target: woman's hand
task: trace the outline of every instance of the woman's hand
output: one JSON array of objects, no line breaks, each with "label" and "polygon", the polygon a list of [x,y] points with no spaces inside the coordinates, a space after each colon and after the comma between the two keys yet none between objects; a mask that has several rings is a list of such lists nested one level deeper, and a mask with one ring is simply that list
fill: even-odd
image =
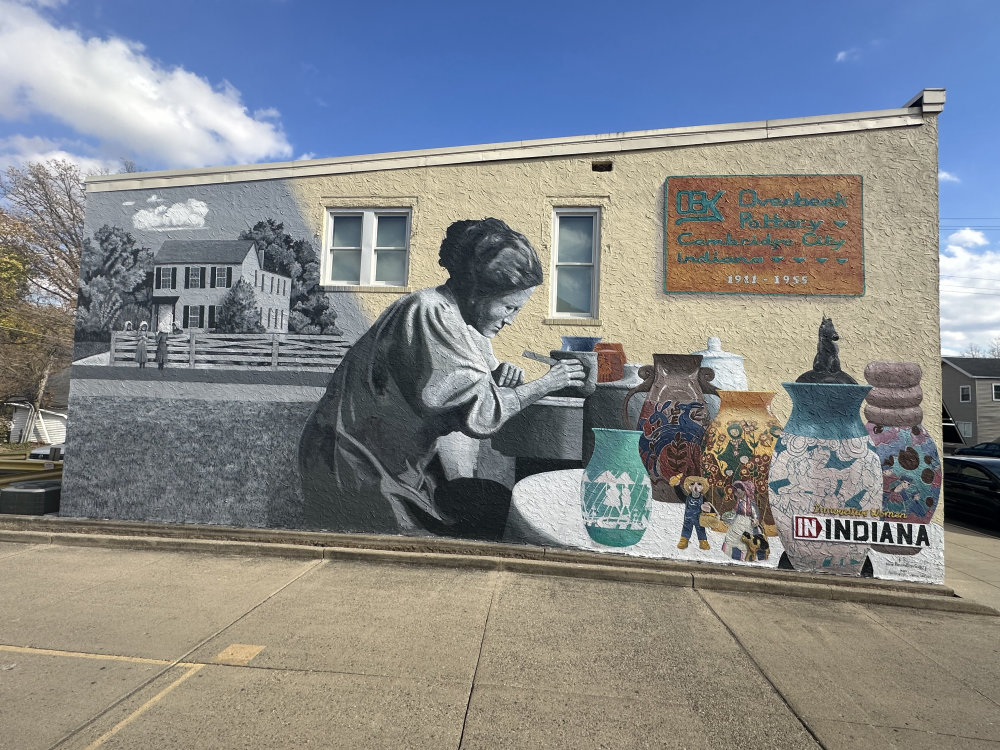
[{"label": "woman's hand", "polygon": [[524,381],[524,370],[509,362],[503,362],[492,374],[494,381],[499,387],[515,387],[521,385]]},{"label": "woman's hand", "polygon": [[582,386],[586,380],[586,371],[582,363],[575,359],[558,360],[541,379],[546,381],[550,392],[573,386]]}]

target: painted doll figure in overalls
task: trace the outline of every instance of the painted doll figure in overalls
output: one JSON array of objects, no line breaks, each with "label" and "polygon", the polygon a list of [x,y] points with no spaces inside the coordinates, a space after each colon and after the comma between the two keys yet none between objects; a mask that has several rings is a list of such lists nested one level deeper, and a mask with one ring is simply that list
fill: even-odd
[{"label": "painted doll figure in overalls", "polygon": [[705,550],[710,549],[705,528],[699,524],[699,516],[707,503],[705,498],[702,494],[708,483],[706,478],[698,476],[687,476],[681,484],[681,474],[670,477],[669,484],[673,486],[678,499],[684,503],[684,517],[680,540],[676,546],[680,549],[687,549],[693,528],[699,537],[699,548]]},{"label": "painted doll figure in overalls", "polygon": [[732,485],[736,502],[735,517],[729,527],[722,548],[725,555],[735,560],[765,560],[769,546],[763,534],[759,510],[756,503],[753,483],[748,481],[734,481]]}]

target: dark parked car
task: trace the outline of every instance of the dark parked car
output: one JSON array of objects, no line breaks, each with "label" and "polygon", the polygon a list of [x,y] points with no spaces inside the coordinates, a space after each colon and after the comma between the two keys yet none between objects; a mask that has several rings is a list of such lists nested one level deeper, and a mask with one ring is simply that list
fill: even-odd
[{"label": "dark parked car", "polygon": [[994,442],[984,442],[968,447],[959,448],[954,451],[954,455],[978,456],[991,457],[996,457],[1000,458],[1000,443]]},{"label": "dark parked car", "polygon": [[1000,458],[982,457],[944,457],[945,517],[969,521],[993,529],[1000,529]]}]

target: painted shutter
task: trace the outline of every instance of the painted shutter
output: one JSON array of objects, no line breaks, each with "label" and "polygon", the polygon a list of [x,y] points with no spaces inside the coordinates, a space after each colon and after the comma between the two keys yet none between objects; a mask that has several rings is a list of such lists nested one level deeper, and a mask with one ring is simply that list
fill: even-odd
[{"label": "painted shutter", "polygon": [[200,284],[201,288],[206,288],[205,277],[206,270],[205,267],[200,267]]},{"label": "painted shutter", "polygon": [[162,268],[156,268],[154,274],[154,289],[161,289],[161,274]]},{"label": "painted shutter", "polygon": [[[187,289],[190,287],[190,274],[191,268],[187,266],[185,268],[185,277],[184,288]],[[186,321],[185,325],[186,326]]]},{"label": "painted shutter", "polygon": [[212,329],[216,328],[216,312],[218,306],[212,304],[209,308],[209,313],[208,328]]},{"label": "painted shutter", "polygon": [[199,327],[205,327],[206,320],[205,317],[205,306],[199,306]]},{"label": "painted shutter", "polygon": [[184,304],[183,309],[183,328],[189,328],[189,306]]},{"label": "painted shutter", "polygon": [[232,267],[227,267],[226,272],[226,287],[231,289],[232,285]]},{"label": "painted shutter", "polygon": [[210,276],[210,288],[216,288],[216,268],[212,266]]},{"label": "painted shutter", "polygon": [[173,266],[170,270],[171,277],[170,286],[171,289],[177,289],[177,268]]}]

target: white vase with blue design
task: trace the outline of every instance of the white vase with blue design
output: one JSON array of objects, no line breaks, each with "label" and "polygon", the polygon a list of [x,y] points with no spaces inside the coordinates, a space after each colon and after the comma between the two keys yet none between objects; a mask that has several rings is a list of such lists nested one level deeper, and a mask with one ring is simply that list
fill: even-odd
[{"label": "white vase with blue design", "polygon": [[651,513],[651,483],[639,453],[640,431],[594,428],[594,451],[584,472],[581,488],[582,514],[587,534],[597,543],[608,546],[623,547],[637,544],[647,530]]},{"label": "white vase with blue design", "polygon": [[871,387],[862,385],[811,383],[782,383],[793,401],[793,410],[773,455],[769,476],[769,501],[777,529],[789,561],[796,571],[861,576],[870,544],[853,541],[825,541],[825,518],[840,519],[840,523],[873,520],[880,510],[882,501],[882,478],[879,459],[860,415],[861,404]]}]

